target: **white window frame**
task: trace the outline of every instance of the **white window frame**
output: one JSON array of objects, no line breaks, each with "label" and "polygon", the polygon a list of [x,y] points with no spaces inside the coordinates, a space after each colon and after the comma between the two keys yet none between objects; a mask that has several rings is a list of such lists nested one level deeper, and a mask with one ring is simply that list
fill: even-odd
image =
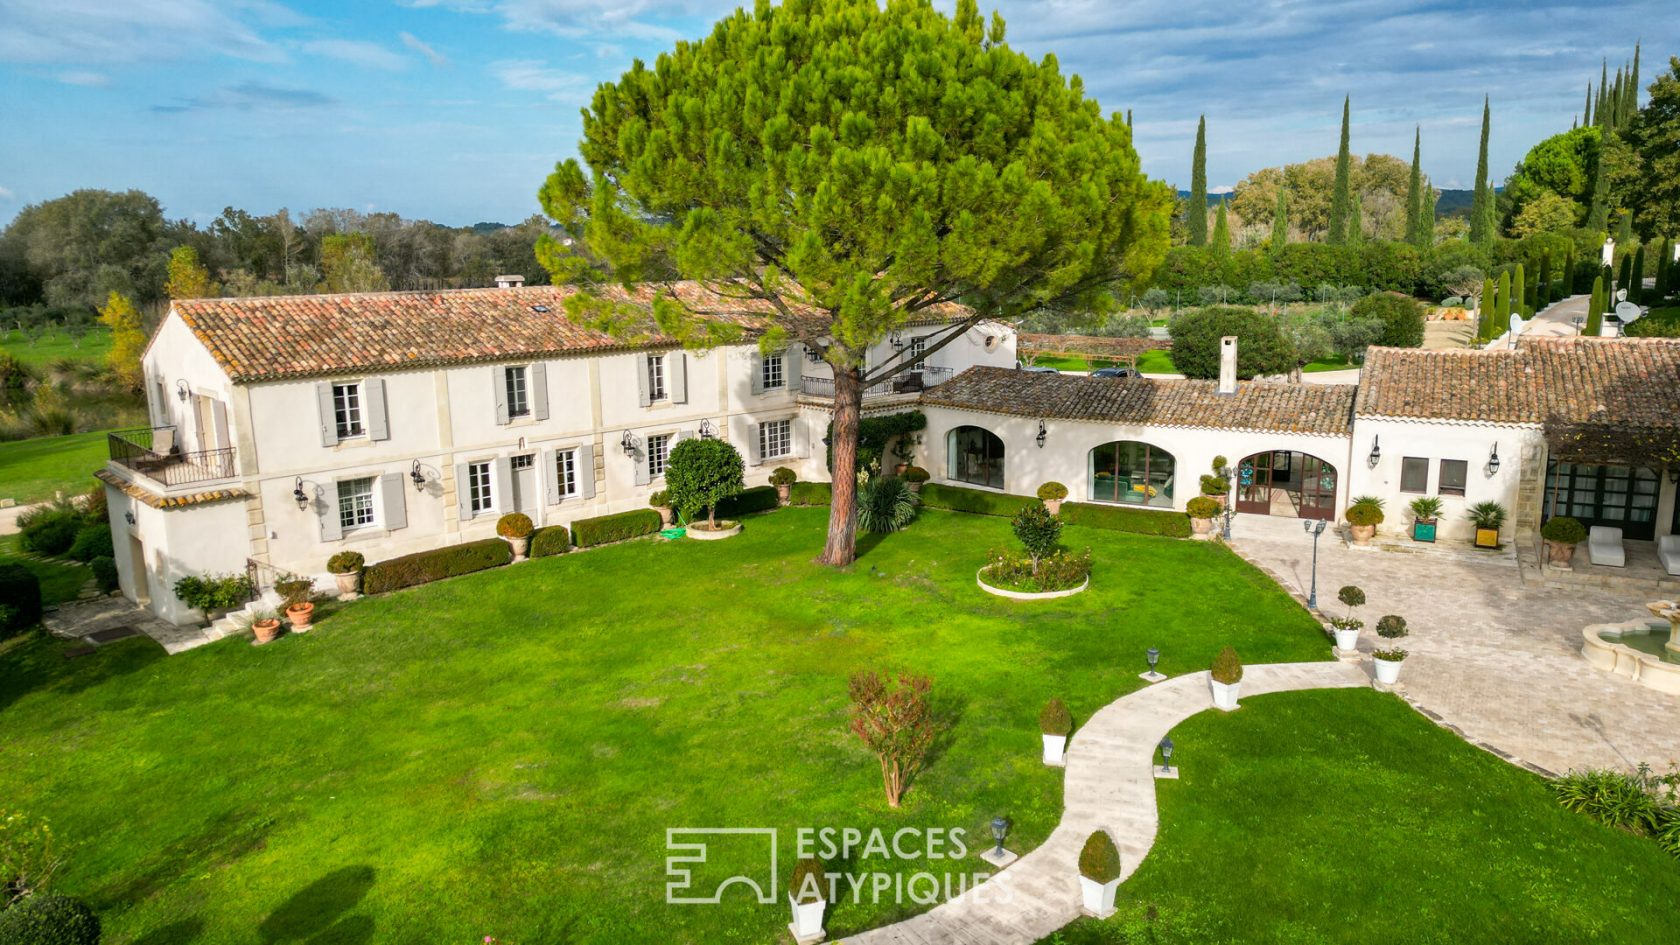
[{"label": "white window frame", "polygon": [[509,419],[530,417],[533,413],[531,398],[529,366],[523,365],[505,367],[503,381]]},{"label": "white window frame", "polygon": [[787,371],[785,355],[780,354],[762,356],[760,367],[760,375],[761,389],[765,391],[784,389],[787,385]]},{"label": "white window frame", "polygon": [[927,342],[926,336],[916,336],[911,338],[908,347],[908,355],[912,360],[911,369],[916,370],[922,370],[926,368],[924,359]]},{"label": "white window frame", "polygon": [[378,515],[376,502],[377,476],[338,480],[336,484],[339,522],[342,534],[362,529],[378,527]]},{"label": "white window frame", "polygon": [[353,382],[333,382],[332,389],[335,428],[339,440],[351,439],[367,435],[366,411],[361,381]]},{"label": "white window frame", "polygon": [[668,376],[666,358],[663,354],[646,356],[645,370],[647,375],[647,383],[648,397],[650,402],[664,401],[669,399]]},{"label": "white window frame", "polygon": [[647,437],[646,461],[650,481],[664,476],[668,463],[670,450],[674,444],[674,434],[654,434]]},{"label": "white window frame", "polygon": [[[759,443],[760,459],[765,460],[783,458],[793,455],[793,432],[791,418],[764,422],[759,427]],[[780,449],[771,449],[775,443]]]},{"label": "white window frame", "polygon": [[474,515],[495,511],[494,478],[494,462],[489,460],[467,463],[467,485],[469,497],[469,512]]},{"label": "white window frame", "polygon": [[558,495],[561,499],[577,498],[581,493],[577,467],[577,448],[555,449],[556,479]]}]

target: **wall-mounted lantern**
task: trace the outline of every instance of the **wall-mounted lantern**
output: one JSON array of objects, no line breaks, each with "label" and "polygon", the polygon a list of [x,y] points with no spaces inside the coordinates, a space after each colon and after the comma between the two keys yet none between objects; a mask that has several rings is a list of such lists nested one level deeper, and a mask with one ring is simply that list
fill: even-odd
[{"label": "wall-mounted lantern", "polygon": [[1492,447],[1486,468],[1489,476],[1496,475],[1500,467],[1501,463],[1498,453],[1498,445],[1496,441]]},{"label": "wall-mounted lantern", "polygon": [[621,448],[625,456],[632,456],[636,454],[637,450],[637,438],[629,431],[627,430],[622,433],[620,442]]},{"label": "wall-mounted lantern", "polygon": [[699,425],[698,431],[701,438],[709,440],[717,438],[718,432],[716,426],[708,419],[703,419]]},{"label": "wall-mounted lantern", "polygon": [[414,460],[411,467],[410,477],[417,492],[424,490],[426,483],[426,478],[418,460]]},{"label": "wall-mounted lantern", "polygon": [[131,526],[137,525],[137,519],[132,510],[125,510],[124,515],[125,521]]},{"label": "wall-mounted lantern", "polygon": [[307,510],[309,503],[309,497],[305,491],[301,477],[295,479],[293,496],[300,510]]},{"label": "wall-mounted lantern", "polygon": [[184,379],[178,379],[176,383],[176,391],[179,399],[184,403],[188,400],[190,393],[190,389],[187,383]]},{"label": "wall-mounted lantern", "polygon": [[1373,443],[1368,458],[1368,465],[1374,469],[1379,463],[1381,457],[1380,444],[1380,436],[1373,436]]},{"label": "wall-mounted lantern", "polygon": [[1045,446],[1047,438],[1047,428],[1044,421],[1040,419],[1036,436],[1036,444],[1041,449]]}]

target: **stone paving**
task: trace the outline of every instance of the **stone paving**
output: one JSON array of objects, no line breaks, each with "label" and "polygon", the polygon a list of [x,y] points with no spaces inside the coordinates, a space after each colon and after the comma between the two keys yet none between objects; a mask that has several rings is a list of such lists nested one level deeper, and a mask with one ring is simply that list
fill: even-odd
[{"label": "stone paving", "polygon": [[[1367,594],[1360,648],[1366,654],[1376,647],[1375,624],[1379,616],[1393,612],[1406,618],[1412,634],[1403,643],[1411,653],[1400,678],[1403,696],[1471,741],[1516,761],[1554,773],[1585,767],[1630,767],[1646,761],[1661,771],[1680,759],[1680,700],[1591,667],[1579,654],[1582,629],[1589,624],[1647,617],[1645,591],[1572,585],[1550,587],[1530,568],[1514,566],[1509,559],[1483,562],[1464,554],[1406,554],[1350,548],[1331,530],[1320,539],[1318,582],[1320,608],[1328,615],[1340,612],[1335,593],[1343,584],[1358,584]],[[1234,528],[1233,548],[1272,573],[1287,589],[1305,594],[1309,586],[1312,546],[1297,520],[1241,515]]]},{"label": "stone paving", "polygon": [[[1049,838],[996,876],[922,915],[843,940],[854,945],[935,945],[977,943],[988,945],[1027,945],[1053,933],[1082,914],[1077,859],[1087,837],[1097,829],[1107,829],[1120,849],[1123,881],[1137,869],[1155,840],[1158,822],[1152,766],[1158,741],[1183,720],[1212,706],[1207,672],[1178,676],[1125,696],[1098,711],[1073,735],[1066,756],[1064,815]],[[1306,689],[1362,687],[1371,683],[1363,669],[1348,662],[1250,665],[1244,668],[1242,696]]]},{"label": "stone paving", "polygon": [[219,639],[221,635],[199,626],[176,626],[160,619],[125,598],[106,596],[92,600],[65,604],[43,615],[42,623],[49,632],[58,637],[69,639],[84,639],[91,634],[121,626],[130,626],[159,643],[171,655]]}]

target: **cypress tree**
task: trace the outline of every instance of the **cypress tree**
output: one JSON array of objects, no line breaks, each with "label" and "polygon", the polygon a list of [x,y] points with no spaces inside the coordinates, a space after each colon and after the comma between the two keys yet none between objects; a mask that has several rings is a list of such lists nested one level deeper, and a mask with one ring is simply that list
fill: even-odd
[{"label": "cypress tree", "polygon": [[1490,129],[1490,109],[1488,100],[1485,96],[1477,169],[1474,185],[1470,222],[1469,241],[1479,244],[1490,244],[1494,237],[1494,216],[1495,212],[1493,196],[1488,180],[1488,148]]},{"label": "cypress tree", "polygon": [[1187,232],[1189,246],[1203,246],[1207,244],[1207,187],[1205,163],[1206,159],[1206,125],[1204,114],[1199,121],[1193,156],[1191,191],[1187,211]]},{"label": "cypress tree", "polygon": [[1608,197],[1606,176],[1603,172],[1603,148],[1602,143],[1599,150],[1600,157],[1595,163],[1593,174],[1593,185],[1586,224],[1587,229],[1600,233],[1605,233],[1608,222]]},{"label": "cypress tree", "polygon": [[1670,259],[1672,252],[1670,239],[1665,238],[1662,242],[1658,260],[1658,272],[1656,286],[1656,300],[1660,302],[1666,298],[1671,289],[1671,283],[1674,277],[1674,267]]},{"label": "cypress tree", "polygon": [[1593,86],[1589,79],[1587,86],[1586,97],[1581,125],[1582,127],[1591,126],[1593,123]]},{"label": "cypress tree", "polygon": [[1575,266],[1572,253],[1565,256],[1561,277],[1563,290],[1562,297],[1568,297],[1575,294],[1574,276]]},{"label": "cypress tree", "polygon": [[1632,279],[1629,289],[1629,300],[1638,303],[1643,303],[1645,295],[1644,282],[1645,260],[1645,248],[1642,243],[1634,253],[1632,268]]},{"label": "cypress tree", "polygon": [[1286,188],[1279,186],[1274,211],[1270,242],[1271,249],[1275,252],[1288,243],[1288,216],[1287,193]]},{"label": "cypress tree", "polygon": [[1231,239],[1227,216],[1227,204],[1225,200],[1221,199],[1218,204],[1215,223],[1212,238],[1212,249],[1216,254],[1225,255],[1229,253],[1231,248]]},{"label": "cypress tree", "polygon": [[1638,111],[1640,57],[1641,53],[1640,43],[1636,43],[1635,56],[1630,70],[1628,113],[1628,120],[1631,121]]},{"label": "cypress tree", "polygon": [[1538,276],[1535,285],[1535,306],[1536,312],[1551,302],[1555,294],[1557,287],[1555,283],[1549,254],[1541,254]]},{"label": "cypress tree", "polygon": [[1481,296],[1479,297],[1477,311],[1477,339],[1485,339],[1488,325],[1492,317],[1492,312],[1496,302],[1496,290],[1494,280],[1490,277],[1484,277]]},{"label": "cypress tree", "polygon": [[1350,150],[1350,131],[1349,126],[1350,100],[1345,96],[1338,153],[1335,171],[1334,185],[1328,223],[1328,242],[1336,246],[1348,241],[1348,217],[1351,211]]},{"label": "cypress tree", "polygon": [[1597,98],[1595,102],[1595,123],[1601,127],[1605,127],[1607,123],[1607,87],[1608,83],[1607,60],[1602,60],[1601,65],[1601,76]]},{"label": "cypress tree", "polygon": [[1361,244],[1364,240],[1362,212],[1362,200],[1360,194],[1356,192],[1351,195],[1347,229],[1347,244]]},{"label": "cypress tree", "polygon": [[1589,311],[1583,334],[1592,337],[1598,336],[1602,327],[1603,300],[1604,296],[1604,281],[1602,275],[1595,279],[1594,285],[1589,304]]},{"label": "cypress tree", "polygon": [[1514,313],[1525,316],[1529,314],[1526,307],[1527,303],[1527,293],[1525,283],[1525,272],[1524,265],[1520,262],[1515,265],[1512,281],[1512,289],[1511,302],[1506,313],[1506,322],[1508,323],[1510,314]]},{"label": "cypress tree", "polygon": [[1632,267],[1633,261],[1633,254],[1624,251],[1619,266],[1616,288],[1627,291],[1629,300],[1633,297]]},{"label": "cypress tree", "polygon": [[1617,236],[1618,247],[1624,247],[1633,242],[1633,222],[1631,210],[1624,210],[1620,215]]},{"label": "cypress tree", "polygon": [[1421,249],[1425,248],[1421,234],[1423,200],[1421,190],[1422,183],[1420,162],[1421,150],[1421,128],[1415,129],[1414,152],[1408,184],[1406,211],[1407,215],[1406,230],[1406,241]]}]

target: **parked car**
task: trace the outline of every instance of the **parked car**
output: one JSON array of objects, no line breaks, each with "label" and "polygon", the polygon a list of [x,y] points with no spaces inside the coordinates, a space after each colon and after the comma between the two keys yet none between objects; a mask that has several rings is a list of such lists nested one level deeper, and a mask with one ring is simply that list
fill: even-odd
[{"label": "parked car", "polygon": [[1133,376],[1131,369],[1124,367],[1106,367],[1091,372],[1090,376],[1100,378],[1123,378]]},{"label": "parked car", "polygon": [[1026,372],[1037,373],[1061,373],[1056,369],[1048,366],[1026,365],[1018,365],[1018,369]]}]

